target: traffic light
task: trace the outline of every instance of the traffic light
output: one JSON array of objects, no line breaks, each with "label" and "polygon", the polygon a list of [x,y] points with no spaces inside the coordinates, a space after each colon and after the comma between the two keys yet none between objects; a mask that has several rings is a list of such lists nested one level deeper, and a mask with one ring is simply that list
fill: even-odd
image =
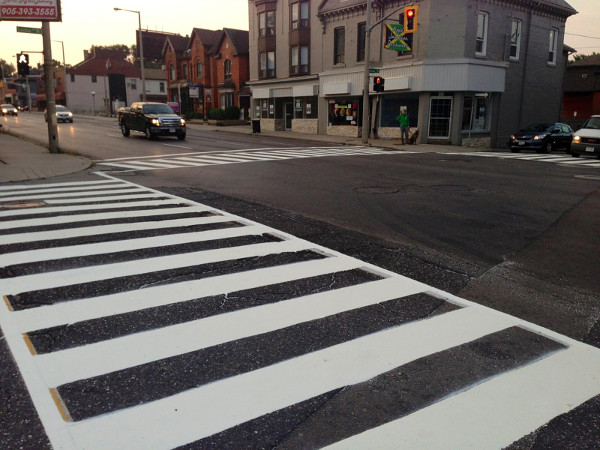
[{"label": "traffic light", "polygon": [[404,33],[414,33],[417,31],[418,23],[418,5],[412,5],[404,8]]},{"label": "traffic light", "polygon": [[373,82],[373,91],[378,92],[383,92],[384,90],[384,82],[385,82],[384,78],[383,78],[379,76],[375,76]]},{"label": "traffic light", "polygon": [[26,76],[29,75],[29,69],[30,71],[29,62],[29,55],[24,53],[21,53],[17,55],[17,62],[18,74],[22,76]]}]

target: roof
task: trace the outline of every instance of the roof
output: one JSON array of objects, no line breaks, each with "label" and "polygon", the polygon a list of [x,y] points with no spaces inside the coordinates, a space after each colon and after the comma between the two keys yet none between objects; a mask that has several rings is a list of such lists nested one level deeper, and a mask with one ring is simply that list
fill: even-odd
[{"label": "roof", "polygon": [[166,71],[161,69],[159,69],[145,68],[145,74],[144,74],[146,79],[155,80],[166,80]]},{"label": "roof", "polygon": [[[72,67],[67,69],[67,73],[75,75],[98,75],[103,76],[108,73],[115,74],[121,74],[127,77],[141,78],[141,70],[133,64],[123,58],[121,53],[117,51],[99,48],[94,47],[92,57],[81,62]],[[110,68],[106,69],[109,62]]]},{"label": "roof", "polygon": [[[196,35],[197,37],[207,50],[209,52],[217,45],[220,39],[222,31],[220,30],[212,30],[197,28],[193,28],[192,35]],[[191,43],[191,37],[190,39],[190,45]]]},{"label": "roof", "polygon": [[169,35],[171,36],[166,36],[161,53],[164,55],[167,45],[170,45],[178,56],[181,57],[188,47],[189,37],[185,37],[178,35]]},{"label": "roof", "polygon": [[[229,28],[223,28],[223,32],[229,39],[232,43],[235,50],[233,55],[247,55],[249,52],[249,31]],[[221,39],[219,43],[223,41]]]},{"label": "roof", "polygon": [[575,67],[596,67],[600,66],[600,54],[595,54],[574,62],[568,65],[568,68]]},{"label": "roof", "polygon": [[[164,56],[162,52],[164,43],[167,36],[178,35],[174,33],[161,32],[146,30],[142,30],[143,47],[145,59],[162,60]],[[139,33],[136,31],[136,42],[138,50],[138,57],[139,55]]]}]

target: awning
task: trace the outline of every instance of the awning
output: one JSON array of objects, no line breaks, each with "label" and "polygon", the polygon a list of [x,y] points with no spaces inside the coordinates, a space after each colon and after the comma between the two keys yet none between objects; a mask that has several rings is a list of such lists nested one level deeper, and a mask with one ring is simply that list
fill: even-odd
[{"label": "awning", "polygon": [[[55,92],[55,100],[63,100],[65,99],[65,95],[64,91],[57,91],[59,92]],[[46,95],[44,94],[36,94],[33,98],[33,100],[38,101],[46,101]]]}]

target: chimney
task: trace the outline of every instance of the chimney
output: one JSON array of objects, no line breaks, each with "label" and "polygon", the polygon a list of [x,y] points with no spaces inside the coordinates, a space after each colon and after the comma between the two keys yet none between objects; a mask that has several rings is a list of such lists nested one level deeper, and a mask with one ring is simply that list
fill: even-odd
[{"label": "chimney", "polygon": [[90,57],[89,50],[85,50],[83,51],[84,53],[84,61],[88,60]]}]

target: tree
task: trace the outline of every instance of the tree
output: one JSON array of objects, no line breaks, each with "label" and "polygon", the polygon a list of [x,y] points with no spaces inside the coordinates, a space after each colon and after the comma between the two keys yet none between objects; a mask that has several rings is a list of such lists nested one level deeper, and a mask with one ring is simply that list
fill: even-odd
[{"label": "tree", "polygon": [[574,62],[579,61],[586,58],[590,56],[600,56],[600,53],[594,52],[590,55],[582,54],[574,54],[572,55],[572,59],[567,62],[570,64]]},{"label": "tree", "polygon": [[129,47],[127,45],[123,44],[113,44],[115,45],[103,46],[95,46],[90,49],[90,53],[93,54],[94,48],[115,51],[119,52],[122,56],[122,59],[128,59],[130,51]]},{"label": "tree", "polygon": [[0,59],[0,70],[2,71],[2,75],[0,75],[0,78],[5,77],[3,78],[8,78],[13,77],[16,73],[16,69],[14,65],[7,62],[4,59]]}]

